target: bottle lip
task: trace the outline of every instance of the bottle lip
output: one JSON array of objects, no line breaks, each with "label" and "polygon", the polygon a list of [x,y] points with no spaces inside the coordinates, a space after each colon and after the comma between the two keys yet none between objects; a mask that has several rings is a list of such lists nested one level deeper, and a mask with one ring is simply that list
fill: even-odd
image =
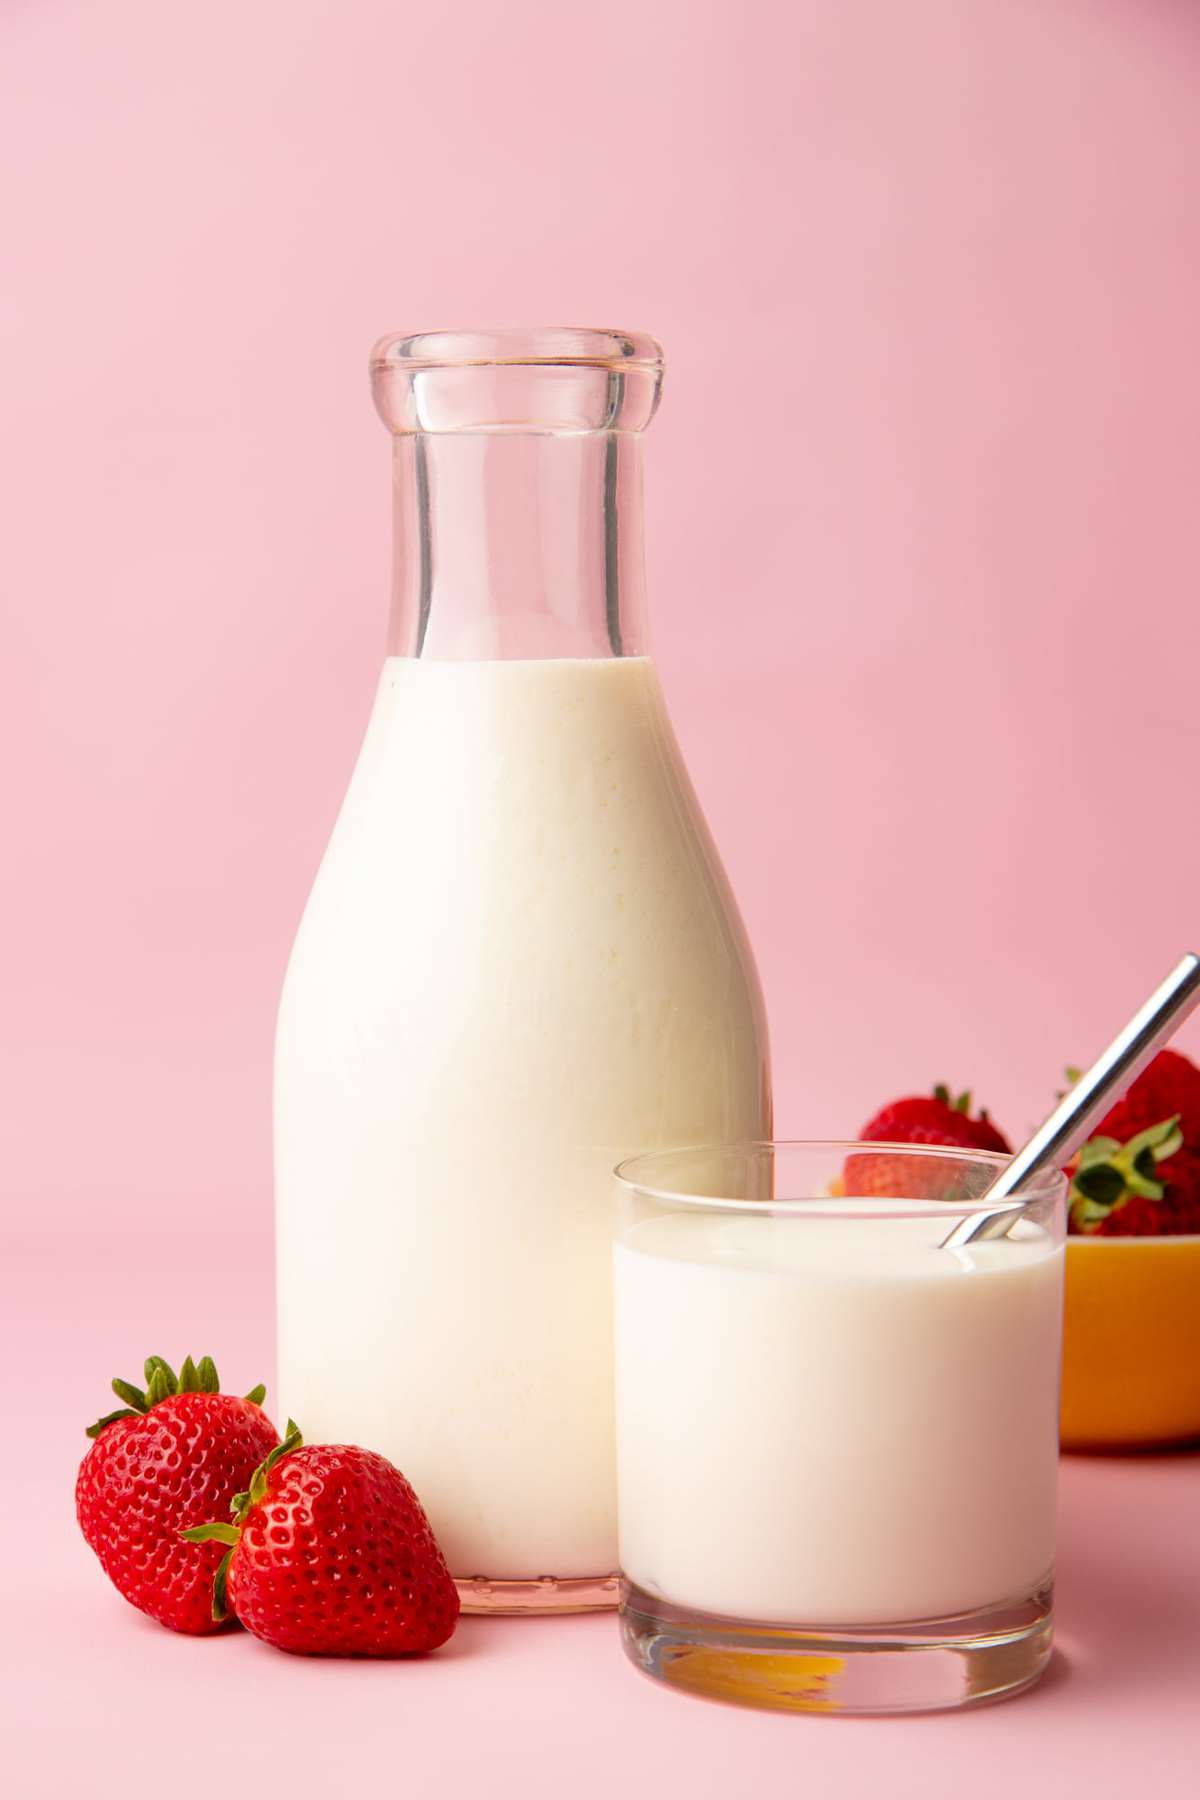
[{"label": "bottle lip", "polygon": [[601,432],[638,433],[652,420],[661,392],[664,365],[660,346],[645,334],[579,327],[508,328],[388,334],[375,345],[370,358],[371,383],[377,411],[393,435],[498,433],[574,435]]},{"label": "bottle lip", "polygon": [[588,367],[617,371],[637,369],[661,373],[664,355],[658,342],[645,333],[606,328],[567,326],[531,327],[450,329],[387,333],[374,345],[370,359],[372,374],[388,371],[475,367],[551,366]]}]

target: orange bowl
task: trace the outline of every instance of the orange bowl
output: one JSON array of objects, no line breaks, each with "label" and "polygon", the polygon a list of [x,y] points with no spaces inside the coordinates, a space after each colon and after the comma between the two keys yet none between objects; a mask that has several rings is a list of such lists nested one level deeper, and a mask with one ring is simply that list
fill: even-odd
[{"label": "orange bowl", "polygon": [[1067,1239],[1061,1419],[1062,1444],[1065,1449],[1119,1449],[1183,1443],[1200,1437],[1200,1236]]}]

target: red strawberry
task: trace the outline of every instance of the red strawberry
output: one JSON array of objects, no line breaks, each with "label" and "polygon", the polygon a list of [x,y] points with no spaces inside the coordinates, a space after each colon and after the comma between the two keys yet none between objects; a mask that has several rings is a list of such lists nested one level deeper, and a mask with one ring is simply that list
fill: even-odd
[{"label": "red strawberry", "polygon": [[145,1364],[146,1392],[117,1378],[112,1389],[127,1405],[99,1420],[87,1433],[96,1440],[81,1464],[75,1491],[79,1525],[110,1579],[129,1602],[171,1629],[198,1635],[216,1631],[211,1604],[213,1576],[220,1556],[214,1547],[181,1542],[180,1531],[224,1509],[278,1439],[259,1404],[266,1392],[261,1386],[244,1398],[220,1394],[216,1368],[207,1356],[196,1366],[188,1356],[178,1378],[161,1357],[150,1357]]},{"label": "red strawberry", "polygon": [[1183,1054],[1169,1049],[1158,1053],[1121,1099],[1097,1125],[1095,1135],[1114,1138],[1123,1144],[1142,1131],[1173,1116],[1178,1116],[1184,1146],[1200,1154],[1200,1068]]},{"label": "red strawberry", "polygon": [[[859,1139],[885,1143],[920,1144],[1009,1153],[1010,1146],[983,1110],[976,1119],[970,1116],[970,1093],[964,1093],[952,1102],[949,1090],[940,1084],[931,1095],[904,1098],[883,1108],[861,1130]],[[949,1197],[957,1188],[961,1171],[953,1158],[888,1157],[877,1154],[848,1157],[844,1177],[847,1195],[937,1198]]]},{"label": "red strawberry", "polygon": [[1163,1199],[1157,1200],[1138,1195],[1129,1196],[1122,1205],[1112,1210],[1088,1233],[1103,1237],[1132,1236],[1170,1236],[1200,1233],[1200,1158],[1185,1153],[1171,1159],[1171,1179],[1166,1182]]},{"label": "red strawberry", "polygon": [[1168,1049],[1159,1053],[1105,1117],[1071,1169],[1070,1231],[1097,1236],[1158,1236],[1200,1232],[1200,1069],[1183,1054]]},{"label": "red strawberry", "polygon": [[254,1472],[248,1491],[234,1497],[233,1524],[213,1523],[183,1533],[194,1544],[213,1538],[230,1546],[218,1571],[212,1598],[214,1618],[231,1609],[250,1632],[276,1647],[293,1653],[389,1656],[432,1650],[450,1638],[459,1614],[459,1596],[418,1499],[404,1476],[380,1455],[352,1446],[305,1446],[290,1420],[287,1437]]},{"label": "red strawberry", "polygon": [[1009,1153],[1011,1147],[983,1109],[976,1119],[970,1116],[971,1095],[966,1091],[952,1102],[949,1089],[939,1083],[931,1095],[906,1098],[884,1107],[860,1130],[859,1139],[880,1142],[923,1143]]}]

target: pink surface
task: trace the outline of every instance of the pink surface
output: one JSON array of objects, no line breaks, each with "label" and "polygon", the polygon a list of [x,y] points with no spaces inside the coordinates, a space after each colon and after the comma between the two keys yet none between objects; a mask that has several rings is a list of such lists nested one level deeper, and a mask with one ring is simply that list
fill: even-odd
[{"label": "pink surface", "polygon": [[[479,1793],[597,1798],[622,1792],[731,1797],[774,1794],[996,1797],[1084,1795],[1122,1800],[1142,1791],[1173,1800],[1193,1792],[1200,1570],[1200,1457],[1064,1458],[1060,1513],[1059,1648],[1040,1687],[1009,1702],[965,1714],[890,1721],[767,1716],[666,1693],[624,1662],[612,1617],[535,1621],[464,1621],[450,1645],[425,1661],[377,1665],[292,1659],[245,1636],[187,1641],[142,1618],[112,1591],[71,1520],[71,1489],[83,1428],[104,1402],[102,1371],[135,1371],[142,1346],[167,1353],[223,1346],[220,1371],[231,1387],[249,1387],[267,1366],[270,1336],[256,1261],[235,1257],[222,1278],[202,1237],[171,1305],[118,1274],[132,1260],[85,1238],[67,1255],[52,1237],[29,1232],[17,1272],[24,1288],[57,1311],[48,1376],[28,1377],[14,1403],[41,1449],[42,1464],[6,1497],[6,1662],[0,1708],[8,1726],[7,1765],[18,1800],[61,1800],[84,1771],[90,1793],[116,1796],[162,1781],[173,1800],[211,1800],[215,1781],[242,1794],[273,1769],[290,1800],[379,1791],[430,1799]],[[18,1346],[3,1345],[9,1369],[20,1365]]]},{"label": "pink surface", "polygon": [[251,1768],[283,1750],[303,1792],[411,1763],[549,1792],[569,1768],[580,1792],[689,1770],[697,1792],[838,1772],[850,1786],[1181,1791],[1188,1505],[1195,1520],[1197,1464],[1186,1459],[1067,1465],[1062,1661],[1039,1694],[976,1718],[862,1726],[744,1717],[655,1692],[621,1666],[608,1623],[466,1627],[452,1656],[398,1671],[303,1666],[240,1642],[185,1645],[125,1614],[72,1534],[68,1477],[107,1376],[150,1350],[212,1352],[245,1385],[270,1369],[269,1064],[274,1004],[290,937],[358,742],[383,644],[389,533],[387,445],[365,391],[367,347],[387,327],[558,320],[649,328],[668,348],[667,399],[647,441],[651,604],[674,717],[756,943],[772,1016],[782,1130],[852,1131],[882,1099],[939,1077],[973,1086],[1016,1133],[1197,933],[1195,488],[1200,474],[1200,107],[1200,13],[1177,0],[962,0],[531,4],[218,0],[199,13],[146,0],[9,0],[0,19],[0,147],[7,172],[3,245],[6,683],[0,749],[8,776],[2,1032],[6,1265],[21,1412],[43,1459],[16,1472],[7,1569],[23,1585],[5,1690],[30,1793],[61,1794],[72,1767],[116,1788],[117,1691],[154,1759],[180,1754],[176,1716],[202,1699]]}]

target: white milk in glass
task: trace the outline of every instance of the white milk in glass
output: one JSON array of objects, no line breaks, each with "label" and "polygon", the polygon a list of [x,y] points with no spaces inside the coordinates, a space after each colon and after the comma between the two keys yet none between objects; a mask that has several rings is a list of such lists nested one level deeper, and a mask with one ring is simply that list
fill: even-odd
[{"label": "white milk in glass", "polygon": [[[392,1458],[417,1488],[455,1575],[518,1579],[599,1575],[616,1566],[611,1354],[610,1168],[643,1147],[763,1135],[770,1128],[761,1001],[744,936],[678,755],[651,662],[639,656],[493,660],[392,657],[386,662],[362,753],[293,949],[278,1024],[276,1106],[281,1404],[313,1439],[355,1440]],[[685,1302],[686,1271],[665,1292],[693,1329],[704,1294]],[[707,1297],[718,1308],[733,1297],[714,1268]]]},{"label": "white milk in glass", "polygon": [[947,1220],[748,1217],[680,1211],[628,1225],[614,1251],[621,1560],[625,1575],[644,1591],[678,1605],[742,1620],[849,1626],[942,1618],[1026,1597],[1051,1574],[1054,1552],[1059,1347],[1063,1252],[1034,1222],[1023,1220],[1006,1236],[949,1252],[939,1247]]}]

